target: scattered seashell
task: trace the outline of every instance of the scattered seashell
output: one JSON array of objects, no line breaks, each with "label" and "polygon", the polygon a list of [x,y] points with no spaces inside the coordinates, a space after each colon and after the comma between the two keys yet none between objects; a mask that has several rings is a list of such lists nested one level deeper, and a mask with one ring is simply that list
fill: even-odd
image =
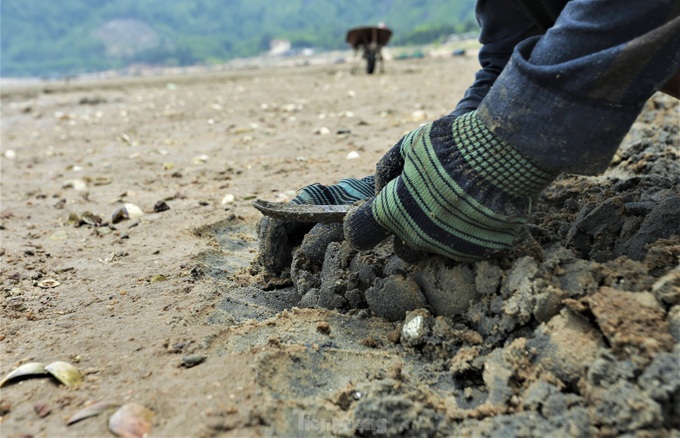
[{"label": "scattered seashell", "polygon": [[67,232],[63,230],[60,230],[56,232],[49,236],[49,239],[55,241],[60,241],[69,239],[69,236]]},{"label": "scattered seashell", "polygon": [[204,154],[194,157],[192,160],[193,164],[200,164],[205,163],[209,160],[209,156]]},{"label": "scattered seashell", "polygon": [[322,128],[317,128],[314,132],[314,134],[321,135],[329,135],[331,132],[329,128],[325,127],[320,127]]},{"label": "scattered seashell", "polygon": [[115,231],[108,227],[99,227],[101,228],[96,228],[95,230],[98,236],[103,236],[112,233],[113,231]]},{"label": "scattered seashell", "polygon": [[226,195],[225,195],[221,202],[222,205],[230,204],[234,202],[235,202],[235,196],[232,194],[228,194]]},{"label": "scattered seashell", "polygon": [[128,218],[127,213],[127,211],[124,206],[123,206],[116,208],[112,214],[111,219],[111,223],[115,224],[123,220]]},{"label": "scattered seashell", "polygon": [[53,288],[59,286],[61,283],[55,280],[51,279],[41,280],[37,285],[37,286],[44,289]]},{"label": "scattered seashell", "polygon": [[3,154],[6,159],[13,160],[16,158],[16,153],[14,150],[8,149]]},{"label": "scattered seashell", "polygon": [[150,282],[153,283],[161,281],[167,281],[167,277],[161,274],[158,274],[151,279]]},{"label": "scattered seashell", "polygon": [[360,157],[359,153],[355,151],[350,151],[352,152],[349,152],[346,158],[349,160],[356,159]]},{"label": "scattered seashell", "polygon": [[65,180],[62,186],[64,188],[72,188],[77,191],[86,191],[87,189],[87,184],[84,180],[80,179],[73,179],[69,180]]},{"label": "scattered seashell", "polygon": [[139,207],[134,204],[130,203],[126,203],[122,206],[116,208],[112,214],[111,222],[115,224],[125,219],[135,219],[143,216],[144,212]]},{"label": "scattered seashell", "polygon": [[46,366],[45,370],[66,386],[73,386],[81,383],[83,379],[82,375],[78,369],[70,363],[62,361],[56,361]]},{"label": "scattered seashell", "polygon": [[87,418],[99,415],[101,413],[112,408],[118,407],[121,405],[114,403],[105,401],[103,402],[97,402],[80,410],[68,419],[66,424],[69,425],[73,424]]},{"label": "scattered seashell", "polygon": [[154,414],[151,410],[139,404],[133,403],[128,403],[119,408],[109,419],[109,429],[115,434],[124,438],[141,438],[147,436],[151,431]]},{"label": "scattered seashell", "polygon": [[123,133],[119,135],[119,139],[128,144],[132,145],[132,141],[131,137],[127,134],[125,133]]},{"label": "scattered seashell", "polygon": [[86,211],[81,215],[80,220],[83,223],[94,226],[101,224],[102,220],[102,218],[88,211]]},{"label": "scattered seashell", "polygon": [[0,382],[0,388],[8,381],[20,377],[34,376],[43,375],[47,374],[45,367],[42,363],[32,362],[20,366],[3,378]]},{"label": "scattered seashell", "polygon": [[137,205],[129,203],[127,203],[124,205],[127,211],[129,220],[130,219],[136,219],[141,217],[144,216],[144,212]]},{"label": "scattered seashell", "polygon": [[67,222],[69,224],[77,227],[80,226],[81,221],[80,217],[77,213],[73,212],[71,212],[68,217]]},{"label": "scattered seashell", "polygon": [[112,180],[110,177],[98,176],[97,177],[91,178],[91,182],[96,186],[107,185],[111,184]]},{"label": "scattered seashell", "polygon": [[420,122],[426,120],[428,116],[426,112],[422,110],[415,110],[411,115],[412,121],[416,122]]}]

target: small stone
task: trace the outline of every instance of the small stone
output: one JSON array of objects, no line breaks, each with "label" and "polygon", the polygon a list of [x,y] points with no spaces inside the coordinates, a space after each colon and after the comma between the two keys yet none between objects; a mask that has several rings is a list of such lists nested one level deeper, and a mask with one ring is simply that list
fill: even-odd
[{"label": "small stone", "polygon": [[401,344],[413,347],[421,345],[425,342],[430,330],[432,319],[429,313],[422,309],[420,309],[407,313],[401,332]]},{"label": "small stone", "polygon": [[316,328],[317,332],[318,332],[325,335],[329,335],[331,331],[331,327],[330,326],[327,322],[323,321],[318,323]]},{"label": "small stone", "polygon": [[43,418],[47,416],[51,413],[51,408],[45,403],[39,403],[41,402],[34,404],[33,408],[35,413],[41,418]]},{"label": "small stone", "polygon": [[186,368],[190,368],[200,364],[204,362],[207,358],[206,356],[196,354],[193,354],[182,357],[180,364],[182,366]]},{"label": "small stone", "polygon": [[154,206],[154,212],[157,212],[155,213],[166,211],[170,209],[170,208],[166,202],[161,200],[161,201],[156,202]]}]

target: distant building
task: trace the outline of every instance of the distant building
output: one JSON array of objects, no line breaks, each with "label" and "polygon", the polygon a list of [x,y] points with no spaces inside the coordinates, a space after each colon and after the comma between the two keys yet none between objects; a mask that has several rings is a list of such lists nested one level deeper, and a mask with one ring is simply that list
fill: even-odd
[{"label": "distant building", "polygon": [[291,44],[289,40],[282,40],[276,39],[270,41],[269,55],[274,56],[281,56],[287,54],[291,49]]}]

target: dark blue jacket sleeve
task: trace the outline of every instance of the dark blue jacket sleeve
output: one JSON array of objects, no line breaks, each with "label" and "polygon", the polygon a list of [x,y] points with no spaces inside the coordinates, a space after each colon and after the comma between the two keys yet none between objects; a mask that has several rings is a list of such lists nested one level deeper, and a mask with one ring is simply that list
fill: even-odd
[{"label": "dark blue jacket sleeve", "polygon": [[482,45],[478,56],[481,69],[477,73],[474,81],[456,107],[452,114],[458,116],[476,109],[507,63],[516,45],[528,37],[540,34],[543,30],[513,2],[509,0],[478,0],[475,11],[477,20],[481,28],[479,40]]},{"label": "dark blue jacket sleeve", "polygon": [[605,170],[620,143],[646,102],[680,67],[680,3],[676,0],[658,0],[651,2],[635,0],[570,0],[554,25],[542,36],[531,37],[518,45],[511,58],[478,108],[478,114],[488,128],[528,157],[549,168],[576,174],[595,174]]}]

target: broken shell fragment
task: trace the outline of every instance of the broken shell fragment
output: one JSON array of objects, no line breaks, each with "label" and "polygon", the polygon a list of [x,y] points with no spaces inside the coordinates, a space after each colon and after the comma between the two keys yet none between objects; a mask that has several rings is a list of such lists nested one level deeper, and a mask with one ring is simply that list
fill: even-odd
[{"label": "broken shell fragment", "polygon": [[63,184],[62,188],[72,188],[77,191],[86,191],[87,189],[87,184],[84,180],[80,179],[72,179],[70,180],[66,180]]},{"label": "broken shell fragment", "polygon": [[200,164],[207,163],[209,160],[209,156],[204,154],[194,157],[192,160],[193,164]]},{"label": "broken shell fragment", "polygon": [[81,216],[80,221],[88,225],[96,226],[102,223],[102,218],[88,211],[85,211]]},{"label": "broken shell fragment", "polygon": [[115,403],[105,401],[103,402],[97,402],[80,410],[68,419],[66,424],[70,425],[90,417],[96,416],[105,411],[112,408],[118,407],[120,405]]},{"label": "broken shell fragment", "polygon": [[56,361],[46,366],[44,369],[62,383],[67,386],[73,386],[81,383],[83,379],[82,375],[78,369],[70,363],[61,361]]},{"label": "broken shell fragment", "polygon": [[128,403],[119,408],[109,419],[109,429],[118,436],[125,438],[140,438],[148,435],[151,431],[154,414],[151,410],[139,404],[133,403]]},{"label": "broken shell fragment", "polygon": [[226,194],[223,198],[221,202],[222,206],[223,205],[234,203],[235,199],[235,196],[232,194]]},{"label": "broken shell fragment", "polygon": [[112,180],[110,177],[98,176],[93,178],[92,177],[92,181],[95,186],[107,185],[111,184]]},{"label": "broken shell fragment", "polygon": [[16,378],[23,377],[43,375],[47,374],[45,367],[42,363],[32,362],[20,366],[3,378],[0,382],[0,388],[8,381]]},{"label": "broken shell fragment", "polygon": [[46,279],[42,281],[41,281],[36,285],[39,287],[45,289],[49,288],[53,288],[59,286],[61,283],[55,280],[51,279]]},{"label": "broken shell fragment", "polygon": [[116,208],[112,214],[111,222],[114,224],[126,219],[134,219],[142,217],[145,213],[139,207],[134,204],[126,203],[122,206]]}]

